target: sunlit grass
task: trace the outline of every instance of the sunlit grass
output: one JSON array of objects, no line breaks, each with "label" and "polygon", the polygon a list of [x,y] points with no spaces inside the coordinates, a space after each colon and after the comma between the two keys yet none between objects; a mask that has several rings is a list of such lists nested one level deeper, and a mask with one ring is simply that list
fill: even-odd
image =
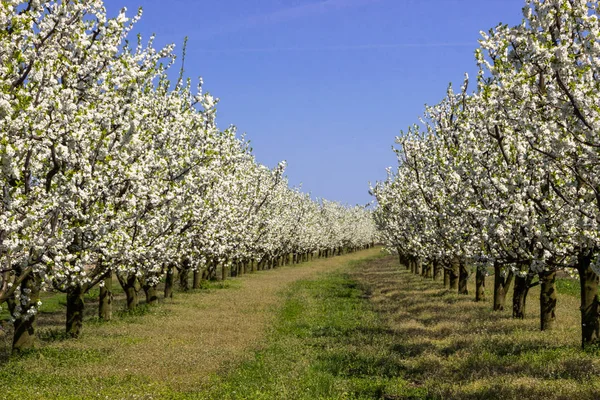
[{"label": "sunlit grass", "polygon": [[0,399],[85,399],[89,398],[116,399],[170,399],[204,390],[214,376],[224,374],[249,357],[266,343],[268,329],[283,304],[282,291],[294,282],[312,277],[322,272],[336,270],[352,260],[378,253],[378,248],[364,252],[256,273],[223,282],[209,282],[204,289],[176,294],[174,299],[162,302],[158,307],[148,307],[143,304],[134,312],[122,311],[122,303],[117,303],[113,321],[103,322],[97,319],[93,293],[90,297],[82,337],[77,340],[67,339],[64,334],[64,309],[40,315],[40,339],[38,348],[0,364]]},{"label": "sunlit grass", "polygon": [[[600,399],[600,349],[580,350],[578,282],[560,277],[556,327],[551,332],[539,332],[539,287],[530,290],[525,320],[512,320],[509,295],[505,312],[492,312],[490,286],[485,302],[476,303],[473,295],[459,295],[443,288],[442,284],[414,275],[397,265],[396,258],[377,256],[378,249],[251,275],[224,282],[210,282],[202,290],[183,293],[157,307],[141,307],[136,313],[118,312],[114,321],[106,323],[88,316],[81,340],[66,340],[59,325],[48,325],[40,347],[1,366],[2,399],[148,398],[161,399]],[[369,256],[369,262],[357,260]]]},{"label": "sunlit grass", "polygon": [[508,295],[506,312],[491,311],[491,292],[486,302],[476,303],[473,295],[463,296],[444,289],[440,282],[428,281],[399,267],[393,258],[380,258],[317,280],[299,282],[286,294],[287,300],[276,322],[269,346],[224,377],[216,378],[210,391],[188,396],[192,398],[259,399],[586,399],[600,399],[600,351],[593,349],[582,351],[579,346],[579,319],[577,294],[561,290],[557,309],[558,317],[556,328],[550,332],[538,331],[539,288],[531,289],[526,320],[512,320]]},{"label": "sunlit grass", "polygon": [[354,275],[355,279],[371,288],[373,294],[371,298],[374,308],[386,321],[393,333],[395,346],[405,369],[402,376],[425,390],[428,396],[435,398],[534,398],[592,399],[600,397],[600,362],[596,348],[582,351],[580,347],[580,323],[578,282],[561,279],[558,288],[557,323],[551,332],[539,332],[539,286],[529,292],[526,320],[512,320],[511,315],[511,301],[509,292],[506,311],[493,313],[491,304],[492,292],[488,289],[486,302],[474,302],[474,295],[458,295],[443,288],[441,282],[434,282],[415,275],[398,266],[390,258],[386,262],[369,264]]},{"label": "sunlit grass", "polygon": [[403,368],[392,346],[390,330],[372,308],[363,289],[347,273],[338,272],[313,280],[298,282],[285,294],[287,299],[274,325],[269,345],[244,364],[223,378],[216,377],[210,390],[189,395],[189,398],[233,399],[365,399],[390,397],[393,393],[417,396],[426,394],[402,377]]}]

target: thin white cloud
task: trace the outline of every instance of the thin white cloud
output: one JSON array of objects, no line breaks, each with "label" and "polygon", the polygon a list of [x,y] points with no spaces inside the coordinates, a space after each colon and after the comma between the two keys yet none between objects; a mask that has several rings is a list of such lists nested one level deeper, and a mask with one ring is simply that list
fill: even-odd
[{"label": "thin white cloud", "polygon": [[454,47],[477,47],[477,42],[451,42],[445,43],[441,42],[439,43],[407,43],[385,44],[344,45],[334,46],[308,47],[275,47],[253,48],[216,48],[212,49],[206,48],[195,49],[195,51],[211,52],[216,53],[261,53],[284,52],[298,52],[321,51],[349,51],[372,50],[386,49],[405,48],[431,48]]},{"label": "thin white cloud", "polygon": [[231,33],[259,26],[271,24],[276,24],[317,15],[321,15],[346,9],[364,6],[382,1],[383,0],[321,0],[309,3],[277,10],[261,14],[248,16],[234,22],[220,25],[218,28],[211,30],[209,35]]},{"label": "thin white cloud", "polygon": [[299,18],[327,13],[333,11],[362,6],[380,1],[381,0],[325,0],[279,10],[253,17],[248,20],[249,23],[277,23]]}]

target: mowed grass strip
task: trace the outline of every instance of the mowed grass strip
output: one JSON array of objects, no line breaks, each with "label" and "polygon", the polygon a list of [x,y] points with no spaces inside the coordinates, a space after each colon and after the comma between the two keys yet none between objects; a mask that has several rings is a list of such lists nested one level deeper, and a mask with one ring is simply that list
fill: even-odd
[{"label": "mowed grass strip", "polygon": [[476,303],[473,295],[459,295],[443,288],[441,282],[432,282],[399,267],[394,257],[378,257],[312,280],[296,282],[286,294],[287,300],[274,326],[269,345],[225,377],[215,377],[210,390],[182,397],[188,399],[567,399],[600,399],[600,352],[596,349],[582,351],[579,347],[579,314],[577,296],[565,295],[559,296],[556,329],[550,332],[538,331],[539,289],[531,289],[526,320],[513,320],[510,311],[491,312],[491,292],[486,302]]},{"label": "mowed grass strip", "polygon": [[[539,332],[539,286],[531,289],[528,296],[526,320],[514,320],[511,316],[511,291],[507,297],[507,311],[492,312],[492,290],[488,286],[486,302],[474,303],[474,294],[459,295],[443,288],[442,282],[434,282],[413,274],[398,265],[395,259],[389,257],[373,263],[369,263],[351,276],[370,290],[373,308],[385,321],[390,330],[389,345],[394,352],[394,359],[399,360],[401,376],[423,391],[423,398],[458,399],[600,399],[600,351],[596,349],[580,350],[580,315],[577,282],[564,280],[559,283],[556,327],[552,332]],[[474,283],[470,281],[470,289],[474,290]]]},{"label": "mowed grass strip", "polygon": [[374,309],[368,299],[368,293],[351,276],[349,272],[374,261],[369,261],[359,261],[333,273],[321,275],[316,279],[295,282],[285,295],[287,299],[273,328],[269,345],[225,377],[215,377],[211,387],[206,391],[188,395],[185,399],[362,399],[399,398],[403,396],[422,397],[427,392],[403,378],[403,361],[393,346],[394,333]]},{"label": "mowed grass strip", "polygon": [[339,269],[349,262],[379,253],[379,248],[366,251],[248,275],[218,285],[225,286],[224,290],[207,290],[188,293],[178,293],[175,298],[156,307],[141,308],[139,313],[121,313],[111,322],[86,321],[82,338],[75,340],[65,340],[60,337],[43,341],[40,347],[24,356],[12,358],[0,366],[0,399],[81,399],[94,398],[127,399],[151,399],[174,398],[201,390],[210,383],[210,377],[221,374],[250,357],[267,342],[268,328],[283,305],[281,291],[296,281],[310,278],[322,272]]}]

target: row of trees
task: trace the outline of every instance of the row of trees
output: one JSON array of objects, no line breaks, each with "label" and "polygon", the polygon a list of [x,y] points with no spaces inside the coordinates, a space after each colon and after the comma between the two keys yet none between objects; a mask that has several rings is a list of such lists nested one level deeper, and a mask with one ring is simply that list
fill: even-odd
[{"label": "row of trees", "polygon": [[167,76],[174,62],[173,46],[155,49],[152,38],[145,44],[140,37],[134,45],[125,40],[141,13],[129,20],[123,10],[116,18],[108,18],[101,0],[38,1],[10,0],[0,2],[0,182],[3,200],[0,204],[0,304],[9,307],[14,323],[14,350],[32,346],[40,292],[55,289],[67,293],[67,334],[77,337],[81,332],[85,293],[101,285],[100,316],[110,317],[110,285],[114,273],[125,290],[128,308],[137,307],[137,288],[143,288],[148,304],[157,301],[156,284],[165,279],[166,295],[171,294],[174,271],[178,271],[184,289],[190,272],[207,279],[221,264],[223,271],[254,265],[262,266],[294,256],[298,260],[316,251],[327,255],[372,244],[375,233],[371,212],[362,207],[348,208],[334,202],[316,201],[286,183],[283,162],[272,170],[256,162],[247,141],[236,136],[233,126],[221,132],[215,122],[217,100],[183,77],[183,69],[175,82]]},{"label": "row of trees", "polygon": [[513,317],[523,318],[525,311],[525,300],[530,287],[539,282],[541,289],[541,330],[550,329],[555,319],[556,292],[555,285],[556,272],[561,269],[578,275],[581,285],[581,313],[582,345],[600,342],[600,313],[598,301],[600,230],[600,25],[597,0],[527,0],[523,9],[523,22],[517,26],[500,25],[483,35],[475,55],[479,68],[476,89],[469,94],[467,76],[460,91],[454,92],[451,87],[442,102],[426,109],[421,125],[411,127],[397,139],[398,169],[388,171],[388,179],[371,189],[379,204],[376,219],[387,244],[401,255],[401,260],[418,271],[420,265],[447,273],[452,287],[464,293],[470,267],[476,267],[476,298],[482,298],[486,271],[494,269],[494,310],[503,310],[507,290],[514,278]]}]

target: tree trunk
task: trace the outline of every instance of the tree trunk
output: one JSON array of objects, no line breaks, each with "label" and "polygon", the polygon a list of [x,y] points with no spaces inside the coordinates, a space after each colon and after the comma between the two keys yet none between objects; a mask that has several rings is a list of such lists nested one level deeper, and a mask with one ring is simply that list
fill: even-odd
[{"label": "tree trunk", "polygon": [[544,271],[539,273],[538,276],[540,284],[540,330],[544,331],[553,329],[556,317],[555,314],[557,300],[555,283],[556,273],[555,269],[550,271]]},{"label": "tree trunk", "polygon": [[517,276],[515,278],[515,285],[513,295],[513,318],[523,319],[525,318],[526,300],[527,295],[530,288],[531,282],[533,278],[533,275],[528,273],[525,277]]},{"label": "tree trunk", "polygon": [[479,267],[477,267],[476,274],[476,300],[477,302],[482,301],[484,301],[485,297],[485,281],[486,273],[485,269],[483,269]]},{"label": "tree trunk", "polygon": [[494,298],[493,311],[503,311],[505,306],[506,295],[508,292],[514,276],[511,269],[508,273],[506,277],[502,277],[502,268],[500,264],[496,263],[494,265]]},{"label": "tree trunk", "polygon": [[451,261],[451,267],[449,271],[448,270],[449,276],[449,286],[450,290],[458,290],[459,286],[460,268],[460,264],[458,260],[455,259]]},{"label": "tree trunk", "polygon": [[415,261],[415,274],[420,275],[421,273],[422,266],[421,261],[419,258],[416,258]]},{"label": "tree trunk", "polygon": [[447,268],[443,268],[443,282],[444,288],[450,288],[450,272]]},{"label": "tree trunk", "polygon": [[191,267],[191,263],[189,259],[184,259],[179,270],[179,280],[180,290],[185,292],[190,290],[189,281],[189,274]]},{"label": "tree trunk", "polygon": [[579,257],[577,268],[579,274],[581,303],[580,309],[581,311],[582,337],[582,349],[586,345],[598,344],[600,341],[600,312],[598,291],[599,281],[599,276],[595,273],[591,267],[592,254],[587,254]]},{"label": "tree trunk", "polygon": [[139,302],[138,298],[138,294],[135,286],[137,278],[135,274],[132,274],[124,278],[119,278],[119,281],[125,293],[126,297],[127,309],[129,310],[133,310],[137,307]]},{"label": "tree trunk", "polygon": [[[28,310],[34,307],[39,300],[39,285],[31,274],[20,283],[21,291],[30,290],[29,295],[30,301],[24,304],[20,304],[21,308],[20,312],[22,316],[26,316],[29,318],[16,318],[14,322],[14,331],[12,347],[13,353],[18,353],[33,348],[35,343],[35,332],[37,325],[37,313],[29,316]],[[8,306],[11,314],[14,314],[17,304],[14,298],[8,300]]]},{"label": "tree trunk", "polygon": [[431,261],[426,264],[426,272],[425,277],[429,279],[433,279],[434,275],[433,270],[433,262]]},{"label": "tree trunk", "polygon": [[442,273],[442,269],[439,262],[437,260],[433,260],[432,262],[433,272],[433,280],[439,280]]},{"label": "tree trunk", "polygon": [[468,285],[469,272],[464,260],[460,260],[459,267],[459,276],[458,293],[461,294],[468,295]]},{"label": "tree trunk", "polygon": [[193,289],[198,289],[200,288],[200,284],[202,277],[202,271],[198,270],[195,270],[193,273]]},{"label": "tree trunk", "polygon": [[156,305],[158,302],[158,296],[155,284],[146,283],[143,287],[146,297],[146,304],[149,305]]},{"label": "tree trunk", "polygon": [[173,298],[174,273],[174,268],[172,264],[169,264],[167,267],[164,290],[164,298]]},{"label": "tree trunk", "polygon": [[104,284],[100,287],[98,315],[101,320],[107,321],[111,320],[112,316],[112,303],[113,299],[112,284],[112,271],[109,271],[108,275],[104,280]]},{"label": "tree trunk", "polygon": [[32,316],[28,319],[18,318],[14,321],[14,328],[13,345],[12,349],[13,353],[18,353],[25,351],[34,347],[35,341],[35,332],[37,325],[36,316]]},{"label": "tree trunk", "polygon": [[85,307],[84,298],[85,288],[80,285],[76,285],[74,286],[70,286],[67,290],[67,295],[66,302],[67,300],[66,323],[66,333],[69,337],[78,338],[81,333],[83,323],[84,307]]},{"label": "tree trunk", "polygon": [[225,265],[228,263],[224,262],[222,263],[221,276],[221,280],[224,281],[227,279],[228,267]]}]

